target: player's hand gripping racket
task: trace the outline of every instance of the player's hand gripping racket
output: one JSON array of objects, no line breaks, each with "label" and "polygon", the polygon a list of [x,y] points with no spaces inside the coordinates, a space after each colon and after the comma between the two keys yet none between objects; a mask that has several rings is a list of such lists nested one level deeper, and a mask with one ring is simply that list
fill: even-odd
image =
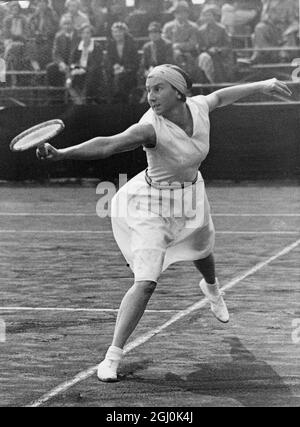
[{"label": "player's hand gripping racket", "polygon": [[45,159],[50,160],[57,160],[57,155],[58,151],[47,142],[62,132],[65,128],[64,123],[60,120],[56,119],[45,122],[31,128],[23,132],[15,138],[13,140],[10,145],[11,151],[16,152],[23,152],[35,148],[37,149],[37,157],[41,160]]}]

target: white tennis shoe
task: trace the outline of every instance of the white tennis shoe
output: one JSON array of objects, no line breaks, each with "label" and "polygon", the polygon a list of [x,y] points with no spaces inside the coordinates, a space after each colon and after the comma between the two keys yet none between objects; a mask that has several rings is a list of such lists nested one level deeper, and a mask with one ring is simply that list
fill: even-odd
[{"label": "white tennis shoe", "polygon": [[115,361],[105,359],[98,367],[97,374],[98,378],[101,382],[105,382],[109,383],[118,382],[117,367],[117,365]]},{"label": "white tennis shoe", "polygon": [[218,280],[215,285],[210,285],[203,279],[200,283],[200,287],[203,293],[208,299],[211,305],[211,311],[220,322],[224,323],[228,323],[230,319],[230,316],[225,302],[223,297],[225,293],[220,291]]}]

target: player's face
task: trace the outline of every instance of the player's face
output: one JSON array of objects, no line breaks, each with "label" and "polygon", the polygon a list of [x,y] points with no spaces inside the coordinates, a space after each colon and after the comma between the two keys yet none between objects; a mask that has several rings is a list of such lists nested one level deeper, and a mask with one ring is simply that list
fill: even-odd
[{"label": "player's face", "polygon": [[149,104],[153,110],[157,115],[165,116],[172,110],[178,106],[179,101],[176,90],[167,82],[160,78],[157,77],[153,78],[148,78],[146,83],[146,87],[148,94],[148,100]]}]

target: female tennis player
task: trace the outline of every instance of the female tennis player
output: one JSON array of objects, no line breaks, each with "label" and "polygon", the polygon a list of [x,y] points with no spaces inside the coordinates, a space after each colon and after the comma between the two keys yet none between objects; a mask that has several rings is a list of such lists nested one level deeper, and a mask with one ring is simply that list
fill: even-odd
[{"label": "female tennis player", "polygon": [[[275,79],[231,87],[217,91],[207,96],[186,97],[193,84],[184,70],[172,65],[157,66],[149,75],[146,84],[150,109],[139,122],[123,133],[110,137],[98,137],[82,144],[69,148],[58,150],[49,144],[45,144],[36,151],[40,159],[55,161],[68,159],[77,160],[102,159],[143,146],[147,154],[148,168],[122,187],[112,201],[112,225],[115,238],[135,277],[135,283],[125,296],[121,304],[117,320],[112,344],[98,370],[98,379],[105,382],[114,382],[118,380],[117,371],[123,355],[125,344],[137,326],[156,287],[161,274],[172,264],[179,261],[192,261],[203,276],[200,287],[205,296],[209,299],[212,311],[218,320],[225,323],[229,322],[229,314],[216,276],[213,252],[215,240],[215,231],[210,212],[210,208],[199,167],[208,154],[210,129],[209,113],[219,107],[230,105],[244,97],[258,93],[263,93],[289,97],[292,93],[285,84]],[[170,213],[170,204],[174,209]]]}]

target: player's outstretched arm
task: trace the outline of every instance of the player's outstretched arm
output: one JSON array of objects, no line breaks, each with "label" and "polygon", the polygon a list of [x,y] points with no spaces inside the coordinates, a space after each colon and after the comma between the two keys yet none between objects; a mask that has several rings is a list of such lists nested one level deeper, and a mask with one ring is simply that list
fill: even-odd
[{"label": "player's outstretched arm", "polygon": [[57,149],[49,144],[44,144],[37,149],[37,157],[41,160],[55,161],[66,160],[94,160],[107,158],[115,154],[134,150],[145,144],[156,144],[156,135],[153,127],[150,125],[137,124],[132,126],[123,133],[109,137],[98,137],[76,146],[63,149]]},{"label": "player's outstretched arm", "polygon": [[246,84],[238,85],[227,88],[222,89],[215,92],[211,94],[206,97],[210,107],[210,112],[217,108],[222,107],[233,104],[239,100],[244,98],[258,93],[262,93],[277,97],[291,97],[292,93],[286,84],[274,78],[269,80],[258,82]]}]

